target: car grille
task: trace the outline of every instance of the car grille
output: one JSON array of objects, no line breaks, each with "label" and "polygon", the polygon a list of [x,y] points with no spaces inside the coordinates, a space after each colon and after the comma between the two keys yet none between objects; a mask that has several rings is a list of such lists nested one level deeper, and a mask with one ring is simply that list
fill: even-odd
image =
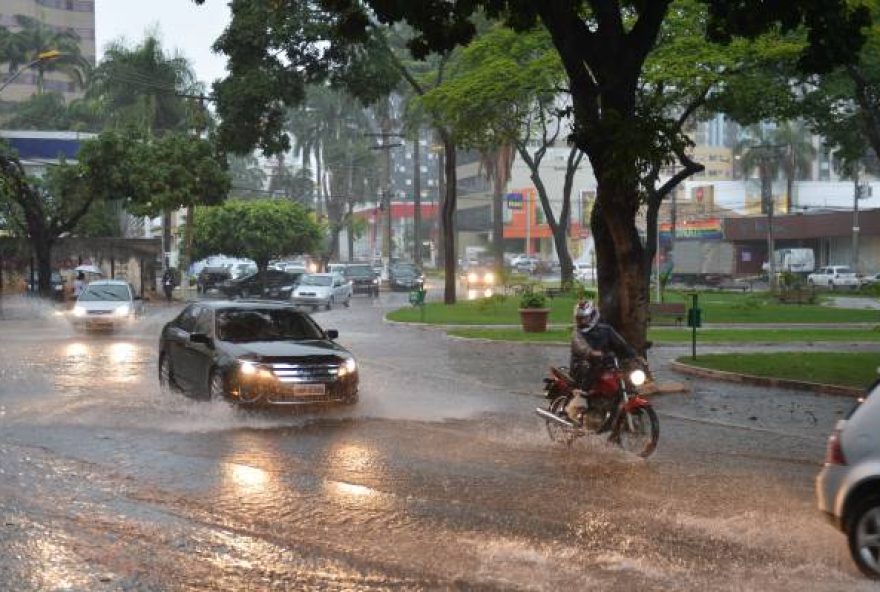
[{"label": "car grille", "polygon": [[287,384],[308,383],[331,383],[337,379],[341,361],[335,358],[331,361],[319,362],[278,362],[270,364],[273,372],[281,383]]},{"label": "car grille", "polygon": [[312,292],[301,292],[297,295],[299,296],[308,297],[315,297],[316,295],[316,293]]},{"label": "car grille", "polygon": [[112,311],[108,310],[91,310],[87,311],[88,316],[89,315],[108,315],[112,313]]}]

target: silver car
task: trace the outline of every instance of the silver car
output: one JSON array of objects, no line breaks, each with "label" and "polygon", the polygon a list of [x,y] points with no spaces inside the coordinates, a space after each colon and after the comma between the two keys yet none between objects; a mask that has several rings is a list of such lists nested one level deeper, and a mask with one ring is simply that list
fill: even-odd
[{"label": "silver car", "polygon": [[352,289],[351,283],[345,280],[341,275],[334,273],[315,273],[302,275],[291,296],[291,300],[295,305],[315,309],[322,307],[329,310],[336,304],[342,304],[347,307],[351,305]]},{"label": "silver car", "polygon": [[123,325],[131,323],[145,311],[142,298],[138,296],[131,284],[121,280],[99,280],[89,283],[79,296],[71,312],[71,321],[76,328],[94,330],[106,329],[111,330]]},{"label": "silver car", "polygon": [[851,554],[859,569],[869,577],[880,579],[880,393],[879,379],[866,392],[846,418],[838,422],[828,441],[825,463],[816,480],[816,492],[819,509],[824,512],[835,526],[846,534]]}]

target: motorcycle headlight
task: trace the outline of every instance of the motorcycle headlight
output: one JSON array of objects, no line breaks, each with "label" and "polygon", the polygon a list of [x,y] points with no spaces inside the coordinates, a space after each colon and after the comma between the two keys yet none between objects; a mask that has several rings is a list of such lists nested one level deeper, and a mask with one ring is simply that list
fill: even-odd
[{"label": "motorcycle headlight", "polygon": [[355,372],[357,370],[357,366],[356,362],[353,358],[349,358],[339,367],[338,374],[339,378]]},{"label": "motorcycle headlight", "polygon": [[642,369],[638,369],[631,372],[629,376],[630,381],[633,385],[637,386],[641,386],[645,382],[646,378],[646,374]]}]

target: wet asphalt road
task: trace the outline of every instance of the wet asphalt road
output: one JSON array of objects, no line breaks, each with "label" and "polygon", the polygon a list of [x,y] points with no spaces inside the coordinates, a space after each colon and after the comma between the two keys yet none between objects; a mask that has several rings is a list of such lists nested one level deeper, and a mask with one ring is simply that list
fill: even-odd
[{"label": "wet asphalt road", "polygon": [[[180,307],[155,307],[139,325],[114,335],[78,335],[48,308],[6,301],[0,317],[0,590],[474,590],[877,590],[852,567],[844,540],[815,510],[811,485],[823,456],[825,436],[851,404],[845,399],[693,380],[691,393],[655,397],[661,421],[659,452],[646,462],[609,448],[601,441],[579,441],[569,449],[551,444],[533,410],[545,366],[566,359],[565,349],[456,341],[436,331],[383,324],[382,311],[405,304],[406,294],[383,295],[378,303],[359,297],[350,308],[315,314],[320,325],[341,330],[339,340],[359,357],[362,380],[361,401],[356,407],[293,415],[252,415],[157,389],[156,348],[159,329]],[[651,360],[661,379],[683,380],[663,368],[677,350],[654,350]]]}]

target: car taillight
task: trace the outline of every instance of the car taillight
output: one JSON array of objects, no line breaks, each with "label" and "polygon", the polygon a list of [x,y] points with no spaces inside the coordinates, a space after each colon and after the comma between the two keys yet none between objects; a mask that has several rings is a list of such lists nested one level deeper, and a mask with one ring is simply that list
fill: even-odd
[{"label": "car taillight", "polygon": [[846,465],[847,463],[841,445],[840,432],[836,429],[829,437],[827,443],[825,459],[825,464],[842,465]]}]

